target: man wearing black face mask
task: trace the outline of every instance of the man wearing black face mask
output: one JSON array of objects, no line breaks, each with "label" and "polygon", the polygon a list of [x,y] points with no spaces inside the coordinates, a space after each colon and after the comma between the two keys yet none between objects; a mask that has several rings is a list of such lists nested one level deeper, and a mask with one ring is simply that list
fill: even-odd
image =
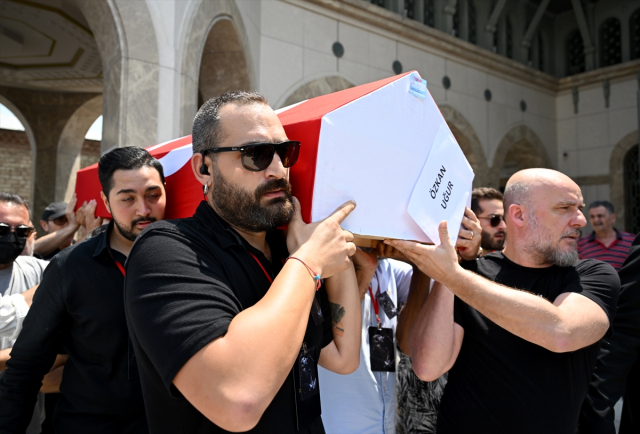
[{"label": "man wearing black face mask", "polygon": [[[35,289],[29,289],[38,285],[42,279],[43,274],[48,262],[28,256],[20,256],[26,244],[28,238],[35,229],[29,225],[30,220],[28,202],[19,195],[1,192],[0,197],[0,294],[2,298],[0,308],[0,379],[4,375],[11,350],[21,328],[22,322],[28,311]],[[38,393],[37,402],[26,433],[40,433],[45,414],[44,409],[44,397],[43,393]],[[5,404],[0,398],[0,407]]]}]

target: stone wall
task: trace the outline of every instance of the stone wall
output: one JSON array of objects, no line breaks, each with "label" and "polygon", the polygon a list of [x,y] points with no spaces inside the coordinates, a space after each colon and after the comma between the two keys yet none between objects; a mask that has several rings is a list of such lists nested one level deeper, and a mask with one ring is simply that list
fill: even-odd
[{"label": "stone wall", "polygon": [[80,165],[81,169],[89,166],[94,164],[98,162],[101,156],[100,151],[101,143],[100,141],[90,140],[85,139],[82,147]]},{"label": "stone wall", "polygon": [[32,158],[30,145],[26,133],[22,131],[0,129],[0,156],[2,154],[0,176],[0,191],[19,194],[27,199],[31,199],[31,188],[30,184],[32,167]]}]

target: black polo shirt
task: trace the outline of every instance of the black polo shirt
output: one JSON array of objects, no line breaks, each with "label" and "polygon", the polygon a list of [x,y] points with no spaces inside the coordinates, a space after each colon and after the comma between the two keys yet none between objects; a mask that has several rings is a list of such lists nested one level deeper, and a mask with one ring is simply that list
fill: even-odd
[{"label": "black polo shirt", "polygon": [[142,433],[147,432],[141,389],[134,359],[130,360],[128,333],[124,314],[123,291],[124,277],[114,261],[125,262],[126,256],[109,248],[109,234],[113,227],[112,222],[108,229],[95,237],[65,249],[56,255],[47,268],[7,364],[8,369],[0,382],[0,433],[23,433],[31,418],[36,397],[43,377],[50,369],[61,346],[70,357],[64,368],[60,398],[54,414],[53,426],[58,433]]},{"label": "black polo shirt", "polygon": [[[125,303],[128,323],[140,370],[146,409],[151,433],[218,433],[227,432],[211,422],[186,400],[173,384],[175,376],[188,360],[207,344],[226,333],[230,323],[239,312],[256,304],[272,286],[264,271],[274,278],[282,268],[288,254],[285,241],[278,232],[267,233],[267,241],[271,249],[272,261],[268,261],[262,252],[251,246],[203,201],[192,218],[154,223],[144,230],[135,242],[126,265]],[[325,433],[320,416],[298,432],[296,426],[296,414],[293,377],[291,373],[287,378],[252,433]],[[310,316],[304,339],[309,348],[315,347],[317,361],[321,349],[332,341],[329,305],[325,290],[321,288],[316,295],[320,303],[325,320],[316,326]],[[264,348],[254,348],[255,357],[259,357],[270,344],[264,341]],[[263,321],[277,321],[277,311]],[[250,253],[260,260],[259,265]]]}]

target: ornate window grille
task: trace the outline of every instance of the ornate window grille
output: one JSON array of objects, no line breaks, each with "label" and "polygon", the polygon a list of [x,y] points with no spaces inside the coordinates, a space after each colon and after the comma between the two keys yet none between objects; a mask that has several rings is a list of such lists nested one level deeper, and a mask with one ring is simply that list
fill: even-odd
[{"label": "ornate window grille", "polygon": [[506,20],[506,56],[509,58],[513,58],[513,30],[512,26],[511,21],[508,17]]},{"label": "ornate window grille", "polygon": [[637,144],[627,152],[624,159],[624,188],[625,210],[625,226],[627,231],[635,234],[640,233],[640,179],[639,148]]},{"label": "ornate window grille", "polygon": [[567,44],[567,75],[577,74],[585,71],[585,61],[584,46],[582,36],[579,30],[575,30],[569,36]]},{"label": "ornate window grille", "polygon": [[630,59],[635,59],[640,58],[640,9],[637,9],[632,15],[630,19],[630,23],[629,27],[630,31],[630,46],[631,52]]},{"label": "ornate window grille", "polygon": [[406,17],[411,19],[415,19],[416,0],[405,0],[404,3],[404,9],[406,12]]},{"label": "ornate window grille", "polygon": [[603,67],[616,64],[621,63],[622,59],[621,52],[621,30],[620,21],[615,18],[608,18],[602,25],[600,29],[600,51],[601,55],[600,62],[600,66]]},{"label": "ornate window grille", "polygon": [[477,44],[477,26],[476,11],[475,6],[472,0],[468,0],[467,4],[468,12],[468,40],[470,43]]},{"label": "ornate window grille", "polygon": [[425,24],[429,26],[434,27],[435,23],[435,13],[434,0],[424,0],[424,5],[423,20],[424,24]]}]

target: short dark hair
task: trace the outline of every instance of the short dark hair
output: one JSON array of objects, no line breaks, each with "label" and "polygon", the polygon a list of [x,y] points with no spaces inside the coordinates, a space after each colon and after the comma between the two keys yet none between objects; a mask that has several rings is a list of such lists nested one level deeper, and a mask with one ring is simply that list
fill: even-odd
[{"label": "short dark hair", "polygon": [[471,209],[476,214],[483,212],[483,211],[479,204],[479,200],[498,200],[503,201],[503,196],[501,192],[493,188],[487,187],[480,187],[472,190]]},{"label": "short dark hair", "polygon": [[13,203],[22,206],[26,208],[29,215],[29,219],[31,220],[31,214],[29,201],[20,195],[12,193],[4,192],[0,192],[0,203]]},{"label": "short dark hair", "polygon": [[606,200],[597,200],[599,201],[595,201],[590,204],[588,209],[590,210],[593,208],[601,207],[605,207],[611,215],[615,213],[614,207],[612,203]]},{"label": "short dark hair", "polygon": [[160,175],[161,183],[165,182],[162,164],[147,151],[142,148],[133,146],[131,147],[116,148],[101,157],[98,166],[98,175],[104,193],[108,198],[110,190],[113,188],[113,175],[116,170],[134,170],[146,167],[150,167],[156,169]]},{"label": "short dark hair", "polygon": [[220,123],[219,111],[226,104],[233,103],[241,105],[256,104],[268,104],[266,98],[256,91],[229,91],[206,101],[198,111],[193,121],[192,134],[192,144],[193,154],[198,153],[208,149],[212,149],[219,146],[219,143],[224,139]]}]

